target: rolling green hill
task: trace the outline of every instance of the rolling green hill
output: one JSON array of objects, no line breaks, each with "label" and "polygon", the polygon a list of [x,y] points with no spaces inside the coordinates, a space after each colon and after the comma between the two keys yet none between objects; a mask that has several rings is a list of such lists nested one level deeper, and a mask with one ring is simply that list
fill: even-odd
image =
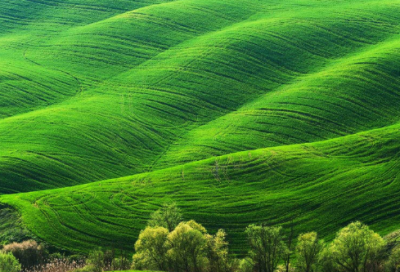
[{"label": "rolling green hill", "polygon": [[61,248],[73,250],[89,250],[96,246],[131,250],[139,232],[144,226],[151,212],[157,209],[165,202],[175,201],[184,211],[184,218],[193,218],[202,223],[213,232],[223,226],[227,231],[234,251],[240,252],[244,241],[244,228],[252,222],[267,222],[271,224],[284,224],[295,218],[297,232],[315,230],[326,236],[333,235],[336,230],[355,219],[371,224],[373,228],[385,234],[400,227],[400,181],[398,177],[400,142],[400,125],[395,125],[380,129],[316,143],[284,146],[236,153],[161,170],[117,179],[60,189],[2,196],[1,201],[18,208],[27,227],[36,236]]},{"label": "rolling green hill", "polygon": [[129,250],[150,213],[166,201],[176,201],[183,209],[187,218],[194,218],[212,230],[222,227],[227,229],[235,251],[240,252],[244,241],[243,230],[248,223],[264,221],[274,224],[284,224],[297,214],[298,231],[317,230],[327,236],[351,220],[362,220],[384,233],[399,227],[397,166],[398,160],[400,117],[400,1],[340,0],[196,0],[156,1],[8,0],[0,2],[0,194],[0,201],[18,209],[23,223],[35,236],[57,246],[72,250],[85,251],[99,245]]}]

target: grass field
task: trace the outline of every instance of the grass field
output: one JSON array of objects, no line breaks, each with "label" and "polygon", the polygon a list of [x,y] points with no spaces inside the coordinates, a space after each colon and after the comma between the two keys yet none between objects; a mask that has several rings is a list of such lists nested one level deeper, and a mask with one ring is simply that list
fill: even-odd
[{"label": "grass field", "polygon": [[98,246],[131,250],[139,232],[152,212],[165,202],[176,201],[188,219],[194,218],[213,231],[220,227],[227,229],[233,250],[238,253],[243,252],[244,228],[251,223],[265,221],[271,224],[286,224],[296,215],[297,231],[316,230],[328,238],[340,227],[353,220],[362,220],[383,234],[400,227],[398,170],[400,143],[400,0],[338,0],[194,0],[88,1],[76,0],[54,1],[7,0],[0,3],[0,166],[0,202],[13,206],[20,212],[22,223],[36,237],[64,249],[86,251]]},{"label": "grass field", "polygon": [[54,190],[2,196],[1,201],[18,208],[22,215],[22,220],[35,235],[61,248],[73,250],[89,250],[97,244],[107,248],[119,248],[129,251],[152,211],[158,209],[164,202],[175,201],[184,211],[184,218],[193,218],[203,223],[212,233],[222,226],[227,230],[234,252],[241,252],[244,241],[244,229],[251,222],[267,222],[271,224],[284,224],[295,218],[297,232],[317,229],[325,237],[332,237],[335,231],[354,219],[362,220],[384,235],[400,227],[399,181],[397,177],[400,126],[395,126],[331,140],[309,144],[292,145],[242,152],[148,173],[112,180]]}]

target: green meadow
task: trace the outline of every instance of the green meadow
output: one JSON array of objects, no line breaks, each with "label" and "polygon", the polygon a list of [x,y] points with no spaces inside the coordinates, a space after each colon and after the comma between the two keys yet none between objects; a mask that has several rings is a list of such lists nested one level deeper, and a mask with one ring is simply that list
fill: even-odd
[{"label": "green meadow", "polygon": [[133,245],[150,214],[167,202],[176,202],[187,219],[195,219],[212,232],[224,227],[234,253],[243,254],[245,241],[244,230],[247,225],[261,222],[286,226],[293,220],[297,223],[296,233],[314,230],[329,240],[338,229],[355,220],[361,220],[383,235],[400,228],[400,181],[398,177],[400,156],[400,1],[396,0],[174,0],[2,0],[0,6],[0,202],[17,210],[0,223],[0,230],[7,226],[21,225],[31,236],[62,249],[87,253],[97,246],[133,251]]},{"label": "green meadow", "polygon": [[398,125],[317,143],[283,146],[236,153],[143,174],[60,189],[2,196],[1,201],[19,209],[27,228],[36,236],[62,249],[88,251],[97,245],[106,248],[118,248],[128,251],[132,250],[140,230],[144,228],[150,213],[159,208],[162,204],[174,201],[184,210],[184,217],[201,222],[212,232],[222,227],[228,232],[232,250],[240,254],[245,242],[244,228],[252,222],[266,222],[285,226],[294,218],[297,232],[316,230],[329,239],[341,227],[355,219],[365,222],[381,233],[386,234],[400,227],[399,180],[397,176],[399,142],[400,131]]}]

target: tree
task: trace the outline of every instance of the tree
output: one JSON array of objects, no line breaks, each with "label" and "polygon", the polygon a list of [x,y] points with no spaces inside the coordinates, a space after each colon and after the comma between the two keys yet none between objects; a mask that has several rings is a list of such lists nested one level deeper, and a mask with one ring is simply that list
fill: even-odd
[{"label": "tree", "polygon": [[250,254],[259,272],[273,272],[277,267],[279,262],[287,255],[288,249],[284,242],[284,238],[281,227],[271,227],[251,225],[247,227],[246,231],[250,248]]},{"label": "tree", "polygon": [[170,259],[172,264],[170,268],[171,271],[180,272],[182,271],[187,272],[199,272],[204,271],[208,264],[208,261],[206,255],[207,240],[205,236],[206,230],[204,227],[192,220],[188,222],[181,222],[168,236],[168,243],[170,244],[170,248],[168,251],[168,256]]},{"label": "tree", "polygon": [[150,269],[161,270],[163,271],[167,269],[167,259],[166,255],[168,248],[167,238],[169,233],[167,229],[163,227],[148,227],[141,232],[137,241],[135,244],[135,249],[136,253],[133,257],[133,267],[136,269]]},{"label": "tree", "polygon": [[103,269],[105,265],[104,262],[104,254],[102,250],[98,249],[99,250],[95,250],[89,253],[89,255],[87,259],[87,263],[91,270],[89,271],[100,272],[103,270]]},{"label": "tree", "polygon": [[291,220],[290,229],[290,233],[288,238],[287,247],[288,245],[288,250],[287,255],[285,259],[285,272],[289,272],[290,270],[290,259],[292,252],[292,247],[294,235],[294,216]]},{"label": "tree", "polygon": [[153,227],[162,227],[167,228],[169,232],[173,231],[178,224],[182,221],[182,215],[180,210],[175,203],[171,203],[173,204],[164,204],[161,209],[158,210],[152,214],[150,219],[148,222],[148,226]]},{"label": "tree", "polygon": [[318,258],[323,248],[323,241],[319,240],[316,232],[312,232],[299,235],[297,244],[296,248],[297,264],[297,269],[301,272],[312,272],[317,271]]},{"label": "tree", "polygon": [[123,256],[120,256],[122,257],[114,258],[111,264],[111,266],[112,270],[128,270],[131,266],[131,264],[129,260]]},{"label": "tree", "polygon": [[343,272],[376,272],[378,268],[382,265],[383,259],[383,251],[385,246],[385,242],[381,236],[369,229],[369,227],[359,222],[354,222],[339,231],[336,237],[329,247],[329,250],[333,260],[337,267],[338,271]]},{"label": "tree", "polygon": [[13,255],[12,253],[0,253],[0,272],[18,272],[21,270],[21,266],[17,260]]},{"label": "tree", "polygon": [[320,271],[325,272],[338,272],[338,270],[335,262],[328,246],[325,246],[322,250],[319,257],[318,264],[319,262]]},{"label": "tree", "polygon": [[228,244],[229,244],[226,240],[226,233],[224,230],[220,229],[214,236],[209,234],[205,236],[207,241],[206,245],[207,257],[209,261],[209,271],[218,272],[226,272],[230,270],[230,267],[228,255],[229,251],[228,250]]},{"label": "tree", "polygon": [[390,272],[399,272],[400,270],[400,248],[396,248],[392,249],[391,253],[388,259],[385,264],[385,271]]},{"label": "tree", "polygon": [[240,261],[238,269],[239,272],[253,272],[253,269],[255,265],[252,259],[250,258],[246,258],[241,260]]},{"label": "tree", "polygon": [[396,248],[392,249],[391,253],[388,259],[385,263],[385,271],[390,272],[399,272],[400,270],[400,248]]},{"label": "tree", "polygon": [[112,261],[114,260],[115,256],[115,251],[114,249],[112,250],[105,250],[103,253],[104,256],[103,257],[104,267],[108,268],[111,267]]}]

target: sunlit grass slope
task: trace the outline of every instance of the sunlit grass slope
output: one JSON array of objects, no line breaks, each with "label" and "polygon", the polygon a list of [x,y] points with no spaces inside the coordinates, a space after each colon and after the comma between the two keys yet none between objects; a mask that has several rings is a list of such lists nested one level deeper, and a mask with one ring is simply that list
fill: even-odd
[{"label": "sunlit grass slope", "polygon": [[29,191],[74,185],[166,168],[193,161],[245,150],[330,139],[397,123],[400,109],[399,44],[400,3],[396,1],[371,1],[365,0],[337,1],[213,0],[141,1],[23,1],[9,0],[0,3],[0,42],[1,68],[0,118],[0,192],[7,193]]},{"label": "sunlit grass slope", "polygon": [[[250,223],[265,221],[271,224],[285,224],[295,216],[297,231],[316,230],[326,237],[351,220],[362,220],[384,234],[400,227],[398,170],[400,143],[400,2],[396,0],[373,1],[369,0],[278,0],[145,0],[141,1],[109,0],[84,1],[80,0],[6,0],[0,2],[0,184],[1,202],[16,207],[26,228],[44,241],[65,249],[87,251],[97,246],[114,247],[132,250],[134,241],[150,214],[166,201],[176,201],[188,219],[194,218],[213,231],[220,227],[227,229],[235,252],[241,252],[244,244],[243,229]],[[20,223],[13,212],[10,221]],[[1,226],[13,225],[6,219]]]},{"label": "sunlit grass slope", "polygon": [[202,223],[213,232],[220,228],[227,229],[234,252],[243,252],[245,240],[244,229],[249,223],[264,222],[271,224],[286,224],[294,219],[297,232],[316,230],[324,237],[331,237],[337,229],[356,219],[372,225],[374,229],[384,234],[400,228],[400,184],[399,175],[400,124],[385,128],[310,144],[291,145],[236,153],[157,171],[118,179],[61,189],[12,195],[3,195],[0,200],[17,208],[21,212],[23,223],[38,237],[61,248],[86,251],[97,246],[133,250],[133,245],[150,214],[166,202],[174,201],[182,208],[186,219],[194,219]]}]

